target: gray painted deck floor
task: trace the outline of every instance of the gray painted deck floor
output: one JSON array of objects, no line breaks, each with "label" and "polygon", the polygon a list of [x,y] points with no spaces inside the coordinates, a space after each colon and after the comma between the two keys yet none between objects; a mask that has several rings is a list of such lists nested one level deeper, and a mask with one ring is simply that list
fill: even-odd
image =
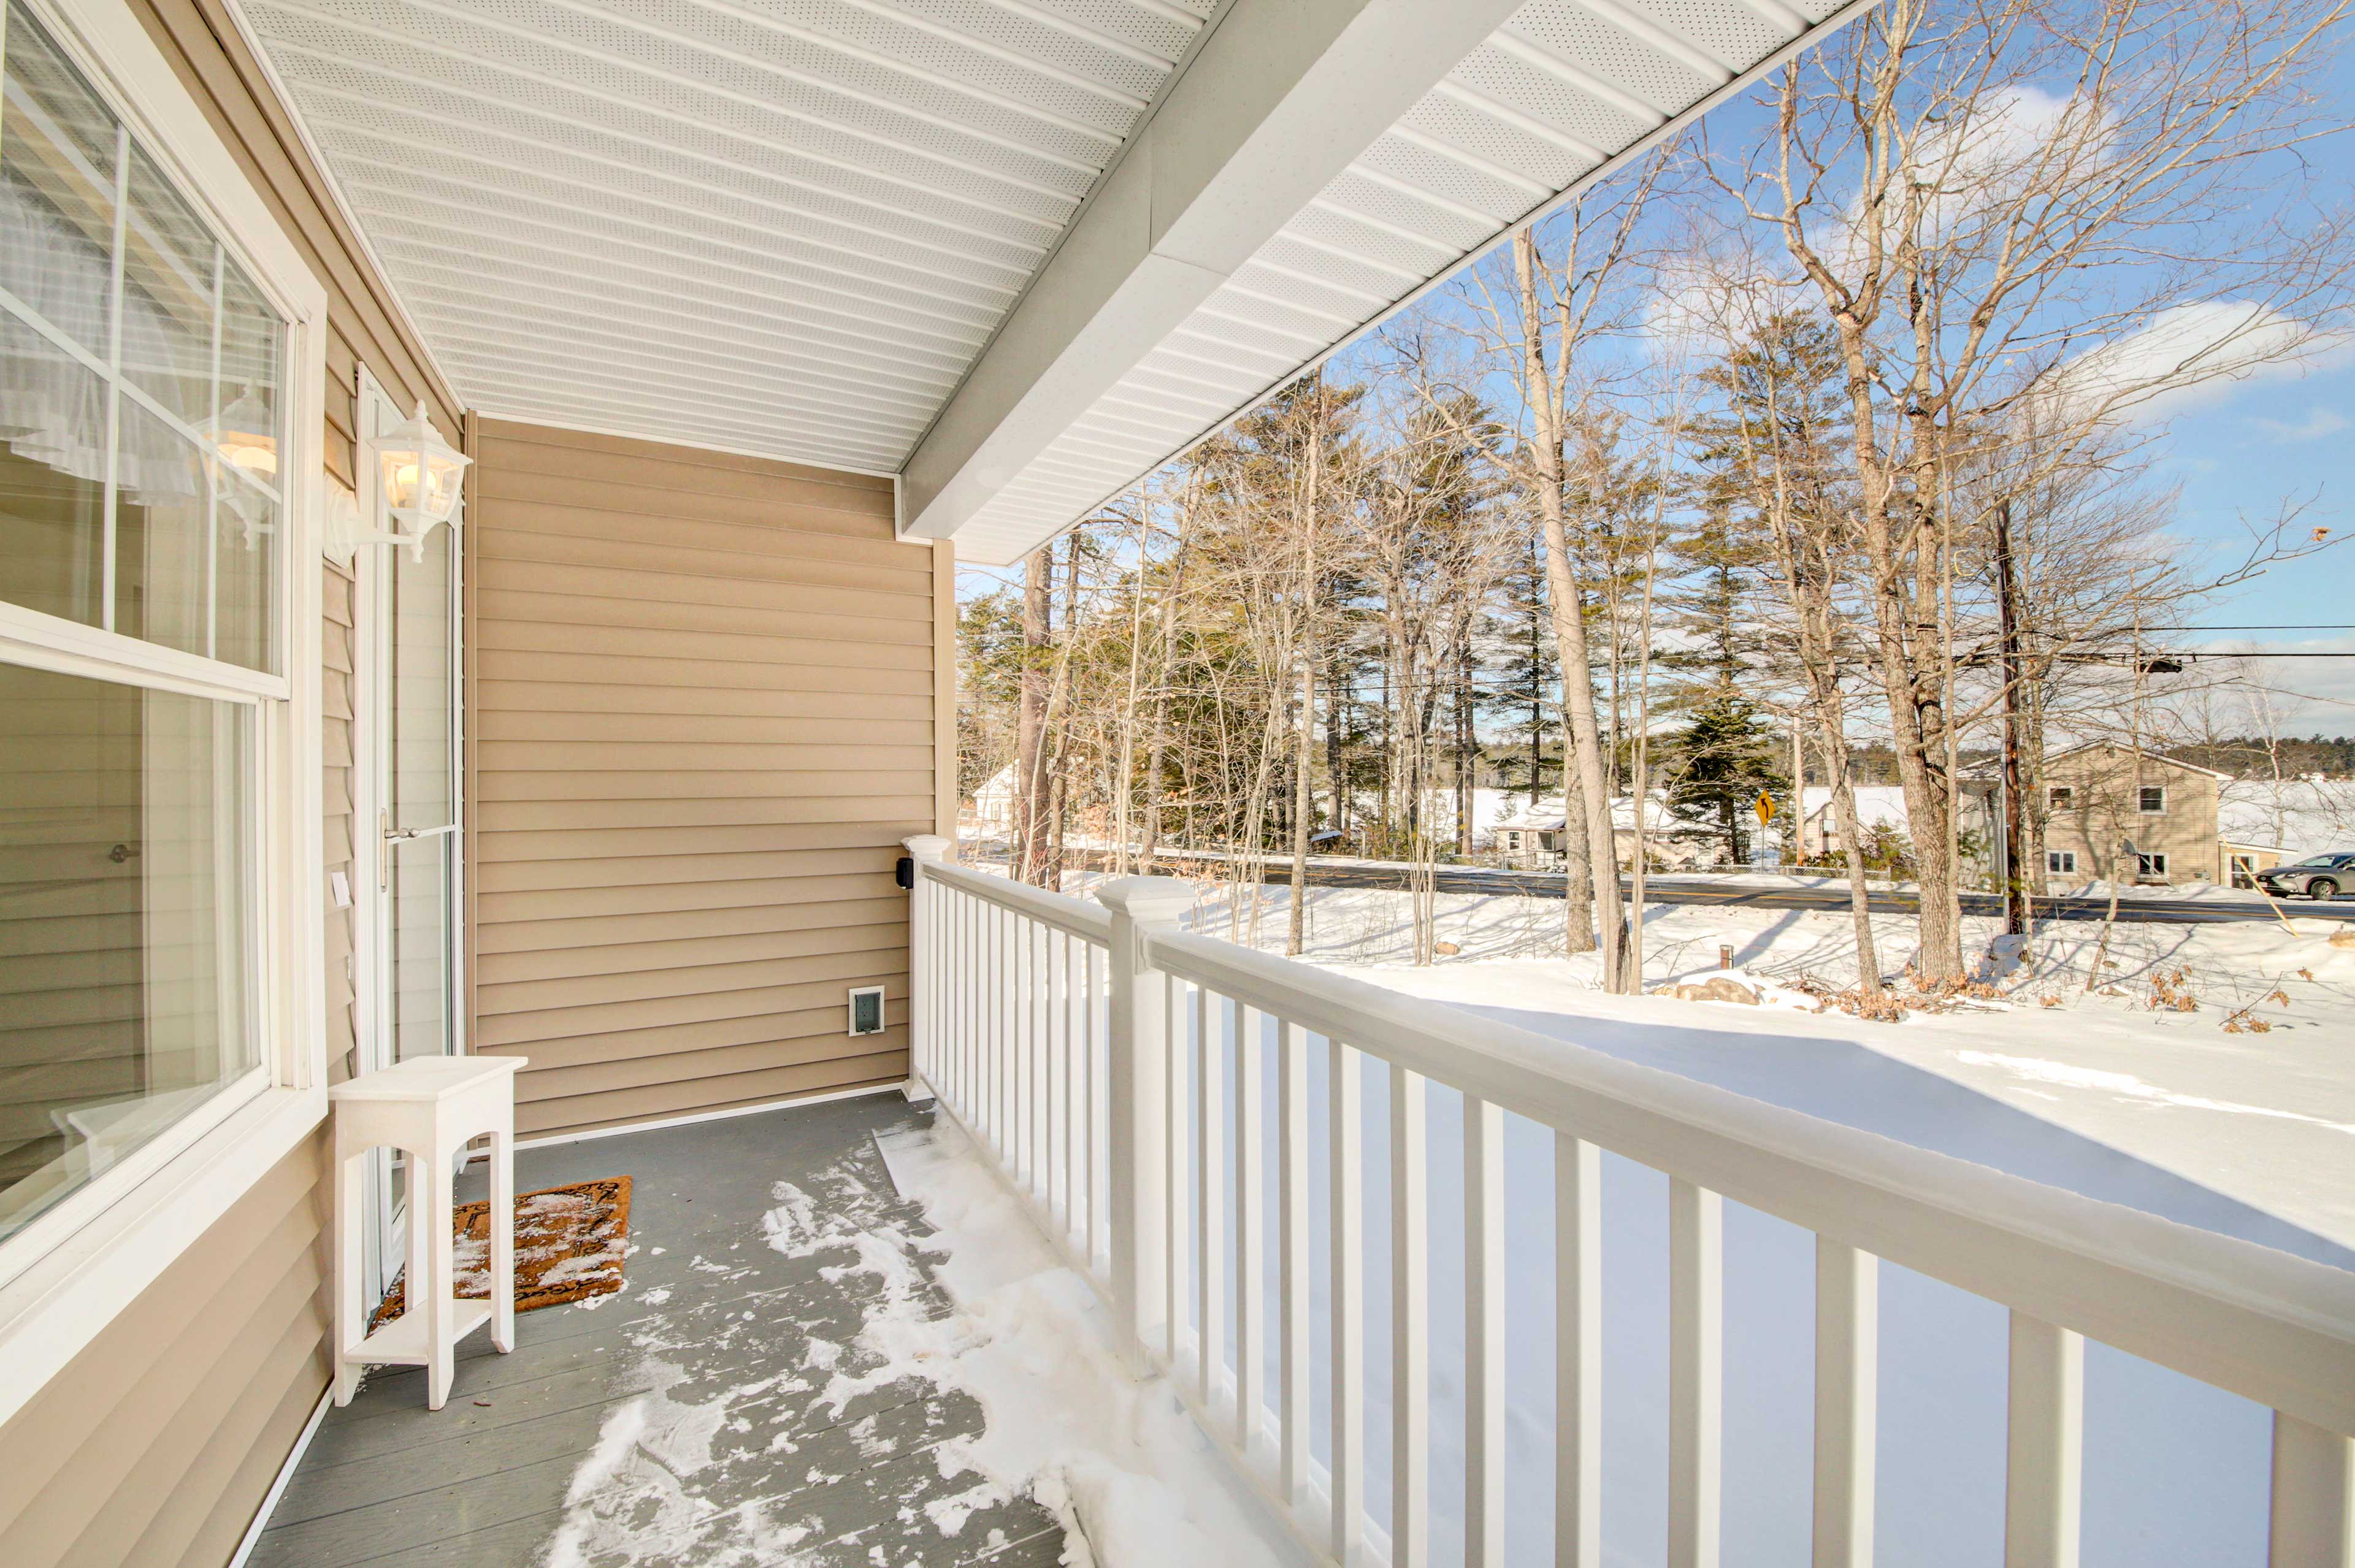
[{"label": "gray painted deck floor", "polygon": [[[773,1246],[765,1223],[789,1181],[811,1200],[784,1228],[842,1235],[882,1226],[921,1238],[928,1228],[893,1189],[873,1136],[921,1125],[925,1114],[890,1094],[524,1151],[517,1157],[518,1191],[620,1174],[634,1179],[626,1289],[613,1296],[518,1315],[517,1350],[499,1357],[480,1330],[462,1344],[453,1393],[442,1412],[427,1411],[421,1370],[379,1370],[348,1408],[331,1410],[260,1538],[251,1568],[342,1568],[363,1563],[474,1568],[783,1565],[843,1568],[1039,1568],[1060,1562],[1064,1538],[1050,1515],[1027,1498],[980,1508],[946,1533],[926,1505],[954,1522],[975,1478],[942,1476],[940,1444],[979,1432],[982,1413],[971,1397],[911,1380],[856,1395],[838,1413],[825,1394],[833,1372],[862,1370],[857,1339],[879,1283],[841,1247]],[[915,1248],[917,1310],[948,1309]]]}]

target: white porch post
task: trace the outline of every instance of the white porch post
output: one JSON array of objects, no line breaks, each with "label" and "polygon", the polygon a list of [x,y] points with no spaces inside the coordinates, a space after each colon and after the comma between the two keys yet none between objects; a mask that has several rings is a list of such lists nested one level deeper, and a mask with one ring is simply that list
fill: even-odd
[{"label": "white porch post", "polygon": [[1190,888],[1178,879],[1136,877],[1115,880],[1096,890],[1096,897],[1113,914],[1109,948],[1108,1134],[1110,1263],[1115,1313],[1132,1370],[1141,1375],[1149,1369],[1148,1349],[1168,1327],[1158,1320],[1167,1297],[1167,1184],[1169,1178],[1166,980],[1143,952],[1142,933],[1151,927],[1175,927],[1194,903]]},{"label": "white porch post", "polygon": [[902,841],[915,865],[910,891],[909,968],[909,1008],[910,1074],[905,1092],[910,1099],[922,1099],[926,1091],[938,1092],[932,1077],[937,1043],[933,1040],[931,1016],[938,983],[935,936],[930,927],[925,867],[943,860],[952,845],[947,838],[932,835],[916,835]]}]

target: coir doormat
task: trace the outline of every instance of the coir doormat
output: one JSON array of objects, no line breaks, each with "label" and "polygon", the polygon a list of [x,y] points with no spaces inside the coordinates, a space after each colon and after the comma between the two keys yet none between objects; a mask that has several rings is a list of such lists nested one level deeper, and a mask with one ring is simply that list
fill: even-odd
[{"label": "coir doormat", "polygon": [[[516,1200],[516,1308],[527,1311],[619,1291],[623,1284],[631,1199],[631,1178],[621,1176],[519,1194]],[[489,1203],[479,1201],[459,1206],[453,1211],[457,1296],[486,1300],[489,1296]],[[371,1330],[403,1313],[403,1279],[397,1278],[369,1323]]]}]

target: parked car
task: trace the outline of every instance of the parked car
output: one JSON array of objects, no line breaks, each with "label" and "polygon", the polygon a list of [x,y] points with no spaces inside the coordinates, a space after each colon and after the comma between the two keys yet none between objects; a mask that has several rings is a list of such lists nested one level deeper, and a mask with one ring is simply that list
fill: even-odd
[{"label": "parked car", "polygon": [[2279,897],[2302,893],[2315,899],[2328,900],[2355,886],[2355,852],[2334,852],[2309,857],[2299,861],[2258,871],[2255,880],[2264,890]]}]

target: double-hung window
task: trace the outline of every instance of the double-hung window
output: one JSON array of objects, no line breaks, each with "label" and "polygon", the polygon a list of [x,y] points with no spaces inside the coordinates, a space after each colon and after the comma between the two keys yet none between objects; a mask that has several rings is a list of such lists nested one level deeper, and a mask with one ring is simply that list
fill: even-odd
[{"label": "double-hung window", "polygon": [[185,192],[155,143],[125,121],[46,19],[12,2],[0,40],[0,1248],[48,1218],[54,1227],[115,1172],[118,1183],[284,1077],[291,976],[275,958],[288,824],[272,784],[287,773],[290,360],[290,319],[226,235]]}]

